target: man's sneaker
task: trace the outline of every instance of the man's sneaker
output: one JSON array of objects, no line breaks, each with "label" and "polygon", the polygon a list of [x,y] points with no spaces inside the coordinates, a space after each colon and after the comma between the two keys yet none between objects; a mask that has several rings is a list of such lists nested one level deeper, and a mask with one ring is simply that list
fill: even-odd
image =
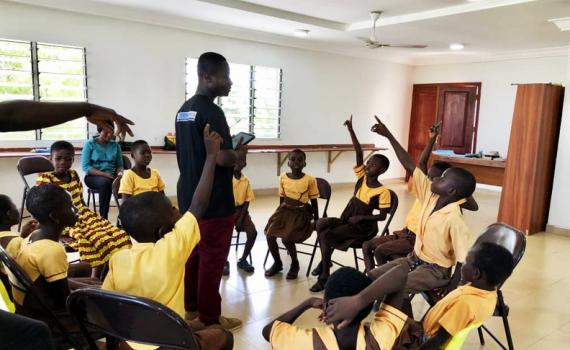
[{"label": "man's sneaker", "polygon": [[186,311],[185,314],[185,320],[190,321],[192,321],[198,317],[199,315],[198,311]]},{"label": "man's sneaker", "polygon": [[243,270],[248,273],[254,273],[254,267],[246,260],[248,259],[241,259],[237,262],[237,266],[238,268]]},{"label": "man's sneaker", "polygon": [[242,326],[242,321],[236,318],[233,318],[221,316],[219,318],[219,325],[224,329],[228,331],[232,331],[238,329]]},{"label": "man's sneaker", "polygon": [[230,274],[230,268],[229,263],[230,262],[226,261],[222,274],[224,276],[229,276]]}]

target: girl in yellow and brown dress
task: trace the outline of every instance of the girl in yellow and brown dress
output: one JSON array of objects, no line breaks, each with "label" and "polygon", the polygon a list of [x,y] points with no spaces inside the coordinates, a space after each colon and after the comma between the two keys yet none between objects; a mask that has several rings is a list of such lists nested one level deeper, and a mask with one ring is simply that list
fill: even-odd
[{"label": "girl in yellow and brown dress", "polygon": [[305,241],[312,233],[314,229],[314,223],[318,218],[318,205],[317,201],[319,194],[316,178],[302,172],[306,164],[306,154],[301,150],[297,149],[290,152],[288,164],[292,172],[282,174],[279,179],[280,206],[270,218],[265,229],[266,236],[269,250],[274,260],[274,264],[265,272],[265,276],[272,277],[284,268],[281,260],[277,243],[277,238],[281,238],[292,260],[286,279],[296,279],[299,271],[299,264],[295,244]]},{"label": "girl in yellow and brown dress", "polygon": [[57,141],[50,148],[50,158],[54,166],[54,171],[41,174],[37,180],[36,185],[54,184],[63,188],[71,195],[73,205],[77,212],[78,219],[76,225],[66,229],[63,234],[77,240],[69,245],[79,250],[80,260],[88,263],[93,267],[100,267],[109,260],[112,254],[121,249],[131,247],[130,237],[122,230],[114,226],[107,220],[88,209],[83,200],[83,187],[77,172],[71,168],[74,158],[74,147],[68,141]]}]

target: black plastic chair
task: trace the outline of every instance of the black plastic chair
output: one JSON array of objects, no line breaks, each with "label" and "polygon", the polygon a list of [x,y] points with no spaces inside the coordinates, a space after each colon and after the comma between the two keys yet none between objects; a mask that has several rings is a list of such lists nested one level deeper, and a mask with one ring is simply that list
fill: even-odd
[{"label": "black plastic chair", "polygon": [[[230,246],[235,246],[236,258],[238,255],[238,250],[239,246],[245,246],[246,244],[246,242],[240,242],[240,239],[242,231],[235,230],[235,232],[236,234],[232,236],[232,241],[234,241],[234,243],[231,243]],[[252,260],[252,256],[251,251],[248,257],[250,264],[253,264]]]},{"label": "black plastic chair", "polygon": [[[513,256],[514,267],[516,267],[523,257],[526,247],[526,239],[523,232],[506,224],[500,223],[496,223],[489,226],[485,229],[486,232],[478,237],[474,244],[485,242],[495,243],[507,249]],[[507,347],[484,325],[478,328],[478,333],[481,345],[485,345],[483,330],[504,350],[514,350],[514,347],[508,319],[509,309],[505,302],[501,288],[505,281],[497,287],[497,304],[493,316],[501,317],[503,322],[507,343]],[[439,293],[432,291],[420,293],[431,307],[444,297],[443,293]]]},{"label": "black plastic chair", "polygon": [[46,302],[25,272],[21,268],[7,253],[0,245],[0,262],[4,264],[5,271],[8,273],[10,283],[14,288],[18,289],[26,294],[26,298],[32,298],[34,302],[42,311],[44,317],[51,329],[54,339],[59,348],[70,349],[68,348],[82,349],[82,341],[76,338],[63,324],[57,316],[57,312],[51,309]]},{"label": "black plastic chair", "polygon": [[[119,193],[120,183],[123,175],[118,175],[114,180],[112,184],[112,195],[118,209],[120,209],[120,201],[118,200],[122,199],[122,195]],[[116,225],[118,228],[122,228],[121,227],[120,215],[117,215]]]},{"label": "black plastic chair", "polygon": [[[399,199],[397,195],[393,190],[389,190],[390,194],[391,201],[391,205],[387,214],[387,219],[385,220],[385,224],[383,229],[380,234],[381,236],[385,236],[390,234],[389,227],[391,223],[398,208],[399,203]],[[353,250],[354,261],[355,263],[355,268],[359,271],[359,265],[358,261],[364,261],[364,259],[358,256],[357,251],[358,249],[362,249],[362,242],[358,242],[355,244],[350,246]],[[342,267],[343,265],[331,259],[332,263]],[[332,259],[332,253],[331,256]]]},{"label": "black plastic chair", "polygon": [[[327,212],[332,194],[332,190],[331,186],[327,180],[320,178],[316,178],[318,190],[319,190],[319,199],[325,200],[325,206],[322,213],[321,218],[327,218],[328,216]],[[305,246],[312,247],[312,252],[297,251],[298,254],[306,255],[311,257],[306,273],[307,278],[308,277],[313,263],[317,248],[319,247],[318,236],[313,244],[303,242],[297,244]],[[264,269],[269,256],[269,251],[268,249],[264,261]],[[280,246],[280,250],[286,250],[285,248]]]},{"label": "black plastic chair", "polygon": [[[167,307],[150,299],[97,289],[82,289],[74,292],[68,297],[67,306],[70,313],[76,318],[83,333],[88,338],[90,350],[98,350],[97,345],[86,330],[91,328],[106,334],[110,338],[178,349],[198,350],[198,348],[191,331],[185,320]],[[108,340],[107,349],[117,349],[118,342]]]},{"label": "black plastic chair", "polygon": [[[98,211],[97,210],[96,197],[99,193],[97,189],[87,188],[87,207],[89,208],[91,201],[91,197],[93,200],[93,210],[97,215]],[[124,170],[131,169],[132,165],[130,160],[127,156],[123,155],[122,154],[123,166]],[[119,203],[117,197],[116,197],[113,192],[113,196],[114,198],[116,203],[116,207],[119,208]],[[113,181],[113,186],[115,185]],[[112,204],[111,207],[113,207]]]},{"label": "black plastic chair", "polygon": [[[31,156],[18,159],[17,170],[21,177],[24,183],[24,187],[21,205],[20,210],[20,218],[22,219],[30,216],[24,216],[24,212],[25,204],[28,192],[31,187],[27,181],[26,176],[45,172],[49,172],[55,170],[51,162],[48,158],[41,156]],[[18,227],[18,231],[20,231],[22,226],[22,221],[21,219]]]}]

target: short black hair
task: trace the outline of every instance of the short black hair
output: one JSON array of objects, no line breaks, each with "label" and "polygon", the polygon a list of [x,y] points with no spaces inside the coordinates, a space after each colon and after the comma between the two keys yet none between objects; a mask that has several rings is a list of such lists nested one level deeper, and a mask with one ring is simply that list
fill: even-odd
[{"label": "short black hair", "polygon": [[437,169],[442,173],[448,169],[452,167],[451,166],[450,164],[446,162],[442,162],[438,161],[439,162],[434,162],[431,167]]},{"label": "short black hair", "polygon": [[128,198],[120,207],[120,217],[123,228],[126,232],[136,240],[140,242],[149,242],[153,237],[157,237],[157,233],[162,226],[166,225],[172,208],[172,205],[166,196],[160,192],[149,191]]},{"label": "short black hair", "polygon": [[52,154],[56,151],[63,150],[67,150],[72,152],[73,154],[75,151],[75,149],[73,145],[67,141],[63,140],[61,140],[53,143],[50,148],[50,154]]},{"label": "short black hair", "polygon": [[445,171],[445,176],[450,177],[455,184],[455,188],[457,192],[458,197],[463,198],[467,198],[471,196],[475,190],[476,186],[476,180],[472,173],[462,168],[455,167],[451,167]]},{"label": "short black hair", "polygon": [[9,211],[10,211],[12,204],[12,202],[9,196],[2,194],[0,194],[0,217],[4,217],[5,214]]},{"label": "short black hair", "polygon": [[45,184],[47,185],[36,186],[30,189],[27,195],[26,202],[26,208],[36,220],[41,223],[49,220],[49,215],[58,209],[66,199],[69,200],[69,194],[62,188],[53,184]]},{"label": "short black hair", "polygon": [[200,77],[206,74],[214,74],[218,72],[223,67],[228,64],[224,56],[220,54],[213,52],[208,52],[201,54],[198,60],[197,67],[197,72],[199,77]]},{"label": "short black hair", "polygon": [[375,154],[371,157],[378,160],[383,169],[388,169],[390,165],[390,161],[389,160],[385,155],[381,154]]},{"label": "short black hair", "polygon": [[[373,281],[363,273],[351,267],[342,267],[330,276],[325,285],[324,296],[325,301],[329,301],[336,298],[356,295],[369,286]],[[354,324],[359,323],[366,318],[372,309],[373,304],[369,304],[358,313],[352,322]]]},{"label": "short black hair", "polygon": [[512,254],[505,248],[494,243],[488,242],[482,242],[475,245],[472,249],[474,256],[474,264],[486,277],[489,284],[496,287],[505,281],[511,274],[514,268],[514,262]]},{"label": "short black hair", "polygon": [[133,142],[130,147],[131,152],[134,152],[139,148],[144,145],[148,145],[147,141],[143,140],[137,140]]},{"label": "short black hair", "polygon": [[299,149],[294,149],[289,152],[289,157],[291,157],[291,155],[295,153],[300,154],[303,158],[304,161],[306,161],[306,154],[303,150]]},{"label": "short black hair", "polygon": [[[108,121],[104,121],[104,123],[105,123],[113,130],[114,130],[114,126],[113,122],[106,120]],[[101,133],[103,129],[102,126],[98,125],[97,126],[97,132],[100,133]]]}]

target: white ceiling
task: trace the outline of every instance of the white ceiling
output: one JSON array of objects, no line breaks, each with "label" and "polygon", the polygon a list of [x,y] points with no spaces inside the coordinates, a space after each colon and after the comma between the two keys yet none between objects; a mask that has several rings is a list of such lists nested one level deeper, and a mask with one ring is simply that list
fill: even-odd
[{"label": "white ceiling", "polygon": [[[524,57],[528,55],[560,55],[570,43],[570,31],[562,32],[548,19],[570,17],[570,0],[311,0],[60,0],[11,0],[18,2],[164,25],[184,28],[232,37],[372,58],[389,59],[418,64],[426,64],[459,61],[473,61],[498,57]],[[368,12],[372,10],[385,11],[378,22],[377,35],[380,41],[395,44],[427,44],[429,48],[409,50],[388,48],[371,50],[363,47],[356,37],[369,37],[371,24]],[[295,38],[291,35],[295,29],[310,29],[310,37],[303,39]],[[464,43],[465,50],[458,52],[449,52],[448,45],[453,42]]]}]

